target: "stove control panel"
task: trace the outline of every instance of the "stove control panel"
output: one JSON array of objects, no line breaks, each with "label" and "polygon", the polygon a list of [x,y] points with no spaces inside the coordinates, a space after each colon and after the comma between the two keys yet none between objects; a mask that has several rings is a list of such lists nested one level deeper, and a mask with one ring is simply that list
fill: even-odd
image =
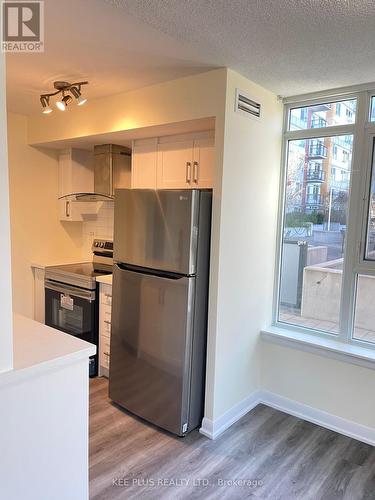
[{"label": "stove control panel", "polygon": [[94,239],[92,246],[92,250],[94,254],[100,254],[104,253],[106,254],[110,253],[113,254],[113,241],[109,240],[99,239]]}]

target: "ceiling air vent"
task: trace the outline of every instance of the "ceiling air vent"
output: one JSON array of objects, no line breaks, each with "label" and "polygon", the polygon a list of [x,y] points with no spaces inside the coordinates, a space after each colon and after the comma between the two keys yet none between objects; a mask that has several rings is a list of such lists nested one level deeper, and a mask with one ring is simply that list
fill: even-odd
[{"label": "ceiling air vent", "polygon": [[261,104],[257,100],[236,88],[235,111],[243,115],[257,119],[260,119],[261,115]]}]

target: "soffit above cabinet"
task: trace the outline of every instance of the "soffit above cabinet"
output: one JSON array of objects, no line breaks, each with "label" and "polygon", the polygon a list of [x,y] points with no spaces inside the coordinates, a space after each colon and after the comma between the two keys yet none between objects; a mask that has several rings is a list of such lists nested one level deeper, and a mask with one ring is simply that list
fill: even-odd
[{"label": "soffit above cabinet", "polygon": [[38,146],[42,146],[47,148],[60,150],[64,149],[75,148],[92,151],[94,146],[98,144],[117,144],[122,146],[131,147],[133,141],[139,139],[166,136],[211,130],[215,129],[215,118],[210,117],[202,119],[185,121],[176,123],[164,124],[151,127],[137,128],[132,130],[118,131],[110,133],[85,136],[74,139],[50,142],[46,143],[38,144]]}]

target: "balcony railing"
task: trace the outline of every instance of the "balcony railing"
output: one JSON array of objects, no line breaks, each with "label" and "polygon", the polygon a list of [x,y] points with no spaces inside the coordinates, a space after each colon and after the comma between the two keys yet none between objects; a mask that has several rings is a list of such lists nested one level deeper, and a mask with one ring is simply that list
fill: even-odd
[{"label": "balcony railing", "polygon": [[351,136],[344,136],[350,138],[346,140],[345,139],[345,138],[341,136],[337,136],[332,139],[333,144],[337,145],[341,147],[346,150],[351,151],[352,145],[352,141]]},{"label": "balcony railing", "polygon": [[308,152],[308,156],[311,158],[326,158],[327,156],[327,148],[323,143],[319,142],[313,142],[309,144]]},{"label": "balcony railing", "polygon": [[332,104],[330,103],[319,103],[321,104],[314,105],[314,111],[326,111],[331,109],[332,108]]},{"label": "balcony railing", "polygon": [[314,116],[311,122],[311,128],[323,128],[327,126],[327,121],[323,118],[319,116]]},{"label": "balcony railing", "polygon": [[290,118],[290,128],[291,130],[298,129],[306,129],[307,127],[307,121],[297,117],[291,113]]},{"label": "balcony railing", "polygon": [[345,178],[340,180],[337,180],[331,177],[330,182],[330,188],[334,189],[338,191],[348,192],[349,190],[349,178]]},{"label": "balcony railing", "polygon": [[306,197],[306,204],[311,205],[317,206],[321,206],[323,203],[323,199],[322,195],[311,194],[307,194]]},{"label": "balcony railing", "polygon": [[306,175],[307,181],[314,182],[324,182],[325,178],[325,172],[322,170],[308,170]]}]

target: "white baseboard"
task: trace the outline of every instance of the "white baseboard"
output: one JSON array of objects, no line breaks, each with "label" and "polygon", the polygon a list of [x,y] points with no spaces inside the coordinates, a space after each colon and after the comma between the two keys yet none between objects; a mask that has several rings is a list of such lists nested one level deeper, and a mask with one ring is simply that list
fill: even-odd
[{"label": "white baseboard", "polygon": [[290,399],[268,391],[255,391],[241,402],[230,409],[214,421],[205,417],[202,422],[200,433],[211,439],[215,439],[243,416],[261,403],[294,416],[321,426],[328,429],[371,445],[375,447],[375,428],[369,427],[343,418]]},{"label": "white baseboard", "polygon": [[215,439],[239,419],[258,405],[261,401],[260,397],[261,393],[260,391],[255,391],[242,401],[227,411],[217,419],[213,421],[213,420],[207,418],[203,418],[202,425],[200,429],[200,433],[211,439]]},{"label": "white baseboard", "polygon": [[370,427],[360,424],[354,422],[321,410],[315,408],[268,391],[261,391],[261,402],[266,405],[294,416],[321,426],[328,429],[371,445],[375,447],[375,428]]}]

